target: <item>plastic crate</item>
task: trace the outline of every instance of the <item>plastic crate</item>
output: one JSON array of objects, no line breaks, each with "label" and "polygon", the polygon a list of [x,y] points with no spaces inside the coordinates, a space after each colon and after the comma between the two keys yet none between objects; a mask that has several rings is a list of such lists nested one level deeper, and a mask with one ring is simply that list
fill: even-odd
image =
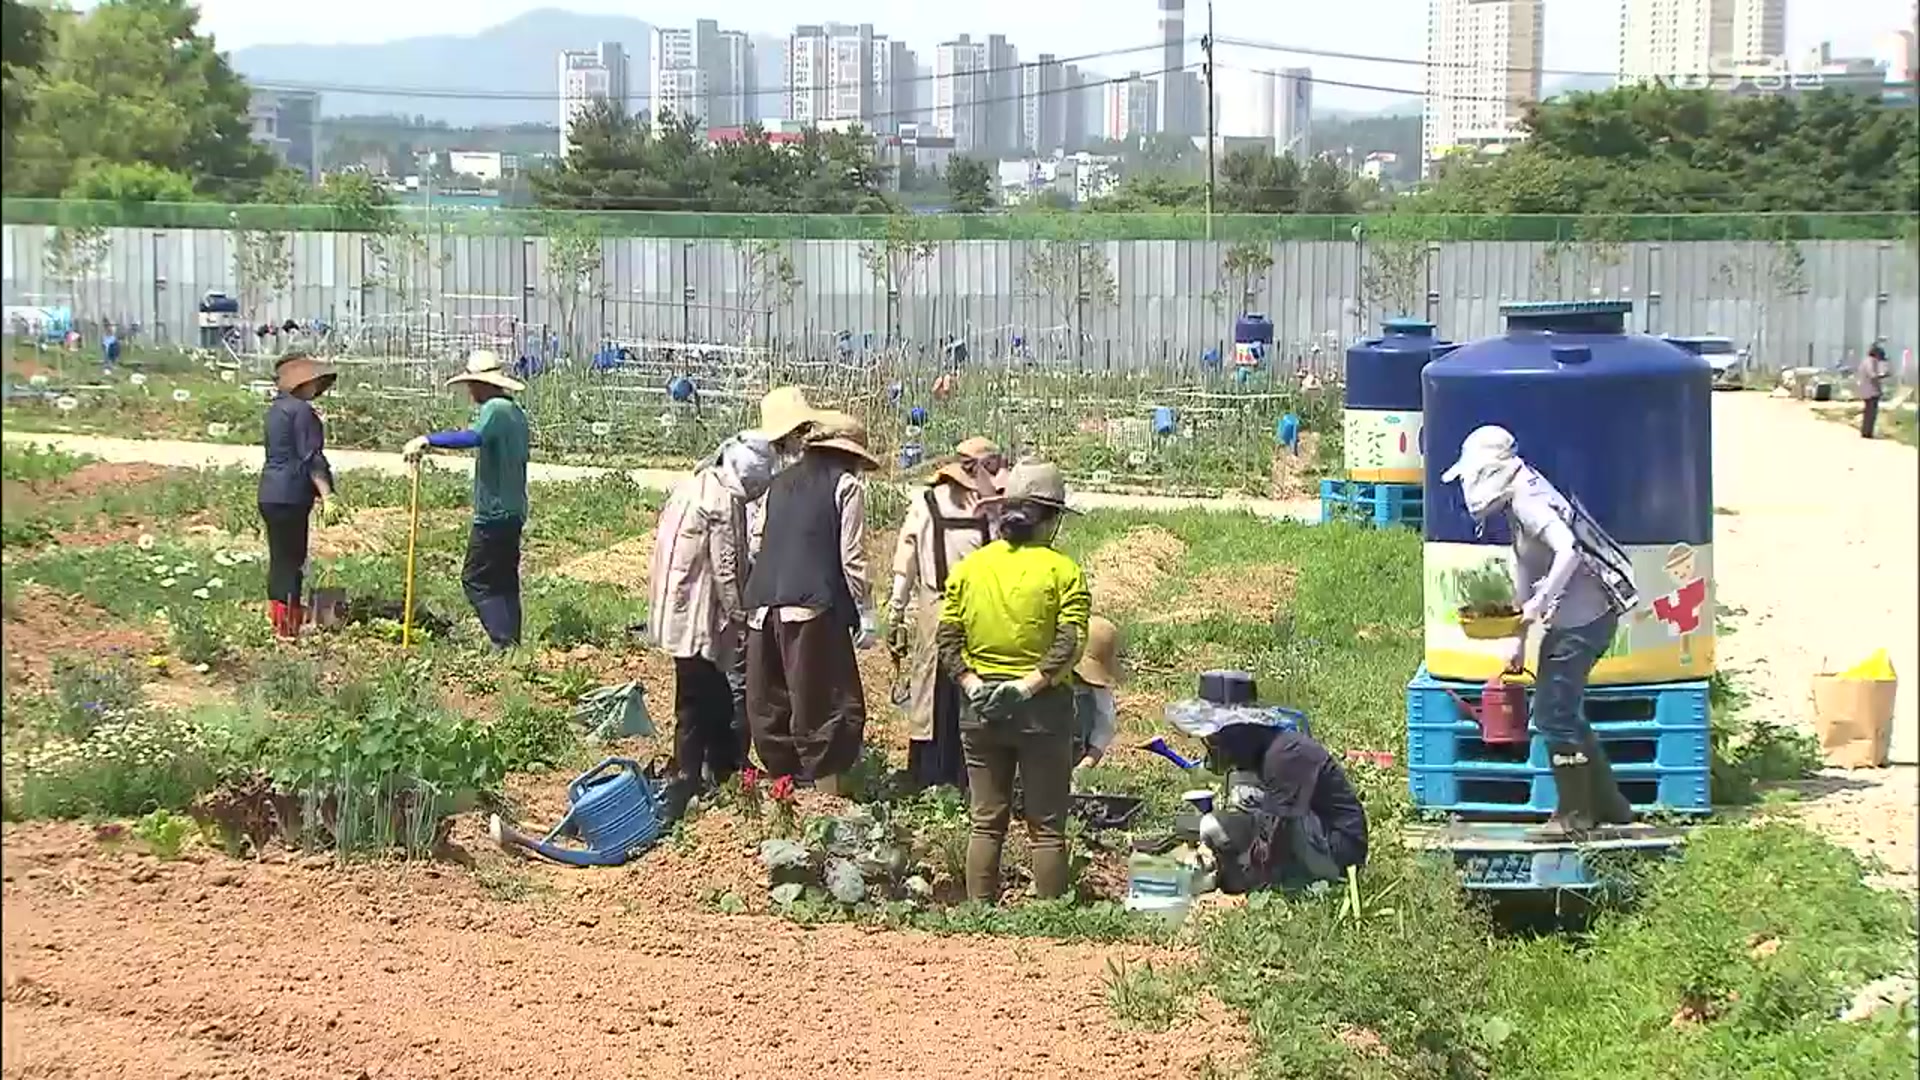
[{"label": "plastic crate", "polygon": [[1351,520],[1383,527],[1401,526],[1417,529],[1422,528],[1424,513],[1423,488],[1417,484],[1385,483],[1341,480],[1328,478],[1321,481],[1321,524],[1336,520]]},{"label": "plastic crate", "polygon": [[[1556,788],[1552,772],[1524,764],[1480,763],[1449,767],[1409,767],[1409,787],[1415,805],[1423,809],[1473,816],[1539,818],[1549,816],[1556,807]],[[1709,769],[1664,769],[1655,765],[1615,765],[1614,778],[1636,812],[1710,813]]]}]

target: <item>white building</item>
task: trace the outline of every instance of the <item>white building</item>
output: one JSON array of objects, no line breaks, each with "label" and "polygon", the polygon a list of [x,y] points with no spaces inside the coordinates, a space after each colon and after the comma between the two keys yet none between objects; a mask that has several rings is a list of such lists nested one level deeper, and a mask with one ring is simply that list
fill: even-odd
[{"label": "white building", "polygon": [[829,57],[828,40],[825,27],[818,25],[801,25],[789,37],[786,45],[783,67],[785,119],[805,123],[817,123],[829,117]]},{"label": "white building", "polygon": [[1430,173],[1433,163],[1455,150],[1505,145],[1522,137],[1520,125],[1527,103],[1539,100],[1543,54],[1544,0],[1430,0],[1426,84],[1423,105],[1423,175]]},{"label": "white building", "polygon": [[1104,124],[1103,133],[1105,138],[1113,140],[1127,140],[1154,133],[1160,113],[1158,100],[1160,87],[1157,81],[1141,77],[1138,73],[1131,73],[1126,79],[1109,82],[1105,88]]},{"label": "white building", "polygon": [[986,139],[989,127],[987,74],[984,70],[985,46],[962,34],[955,40],[943,43],[936,48],[932,89],[933,130],[936,135],[953,140],[954,152],[964,155],[990,149]]},{"label": "white building", "polygon": [[602,42],[594,50],[564,50],[559,54],[558,67],[560,97],[559,118],[560,140],[559,152],[563,160],[569,151],[569,134],[574,118],[594,100],[611,100],[623,113],[629,109],[628,58],[623,46],[616,42]]},{"label": "white building", "polygon": [[1311,151],[1313,82],[1311,70],[1307,68],[1284,68],[1274,74],[1274,120],[1272,133],[1275,154],[1289,154],[1304,161]]},{"label": "white building", "polygon": [[876,81],[876,43],[886,41],[876,37],[871,24],[799,25],[789,38],[785,68],[786,81],[787,119],[807,122],[856,121],[873,128],[880,97]]},{"label": "white building", "polygon": [[656,28],[653,32],[649,55],[653,81],[649,111],[654,118],[670,113],[677,117],[693,117],[707,127],[736,127],[744,122],[750,108],[749,99],[755,85],[752,41],[744,32],[722,31],[715,20],[698,20],[693,28]]},{"label": "white building", "polygon": [[288,167],[300,172],[311,181],[318,181],[320,159],[318,143],[320,109],[319,94],[310,91],[272,90],[254,88],[249,91],[248,117],[252,139],[268,148]]},{"label": "white building", "polygon": [[902,41],[876,36],[873,43],[873,82],[875,94],[872,129],[878,133],[896,133],[905,124],[913,123],[919,101],[916,53]]},{"label": "white building", "polygon": [[1875,37],[1873,57],[1885,67],[1887,81],[1901,83],[1914,81],[1920,77],[1920,3],[1916,3],[1913,15],[1913,23],[1904,28],[1885,31]]},{"label": "white building", "polygon": [[448,154],[448,168],[454,175],[469,177],[488,183],[497,182],[503,174],[506,156],[496,151],[473,151],[451,150]]},{"label": "white building", "polygon": [[1782,57],[1785,44],[1785,0],[1624,0],[1622,6],[1618,74],[1621,82],[1663,81],[1675,85],[1702,85],[1714,76],[1727,77],[1737,68],[1763,66]]},{"label": "white building", "polygon": [[1216,79],[1216,98],[1217,130],[1222,136],[1270,139],[1274,137],[1276,116],[1275,103],[1276,75],[1269,71],[1256,71],[1236,68],[1223,70]]}]

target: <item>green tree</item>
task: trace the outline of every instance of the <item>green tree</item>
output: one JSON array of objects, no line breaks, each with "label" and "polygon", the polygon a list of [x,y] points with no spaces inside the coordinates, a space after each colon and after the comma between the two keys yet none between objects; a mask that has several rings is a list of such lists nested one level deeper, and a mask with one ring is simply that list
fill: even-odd
[{"label": "green tree", "polygon": [[39,7],[14,0],[0,0],[0,25],[5,29],[0,35],[0,141],[0,146],[10,150],[16,124],[24,118],[30,100],[31,82],[41,71],[50,41],[50,33],[45,13]]},{"label": "green tree", "polygon": [[182,173],[143,162],[126,164],[95,162],[77,177],[62,194],[63,198],[127,203],[150,202],[174,203],[195,201],[196,197],[192,178]]},{"label": "green tree", "polygon": [[946,176],[950,209],[962,213],[978,213],[990,209],[994,203],[993,195],[994,177],[993,168],[986,162],[975,158],[957,156],[949,160]]},{"label": "green tree", "polygon": [[128,165],[139,163],[189,176],[199,194],[229,198],[248,194],[277,167],[271,153],[251,139],[247,116],[249,92],[208,37],[197,32],[198,10],[183,0],[106,0],[82,15],[63,11],[48,13],[54,40],[39,77],[30,80],[19,124],[9,124],[14,141],[6,162],[5,183],[10,193],[54,197],[101,164]]}]

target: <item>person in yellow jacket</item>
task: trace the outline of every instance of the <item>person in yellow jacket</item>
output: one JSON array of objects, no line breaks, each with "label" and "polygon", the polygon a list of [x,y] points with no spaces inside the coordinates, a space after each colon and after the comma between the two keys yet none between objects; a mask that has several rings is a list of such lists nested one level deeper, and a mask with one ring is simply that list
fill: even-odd
[{"label": "person in yellow jacket", "polygon": [[[998,493],[995,477],[1001,469],[999,448],[984,438],[970,438],[956,446],[954,456],[939,467],[925,489],[910,500],[894,551],[888,643],[896,663],[909,663],[910,683],[908,775],[921,787],[944,785],[965,788],[966,778],[959,729],[961,702],[957,684],[939,669],[935,639],[944,588],[955,566],[993,539],[987,501]],[[909,603],[915,612],[909,623]]]},{"label": "person in yellow jacket", "polygon": [[966,698],[960,727],[968,774],[971,826],[966,865],[968,899],[996,903],[1002,887],[1001,862],[1016,775],[1023,786],[1023,812],[1031,841],[1034,890],[1042,899],[1063,896],[1069,878],[1065,831],[1070,804],[1076,723],[1071,674],[1087,637],[1092,598],[1082,568],[1051,546],[1067,509],[1065,480],[1056,465],[1035,462],[1016,465],[1006,480],[1000,538],[971,555],[952,571],[946,586],[937,637],[941,665]]}]

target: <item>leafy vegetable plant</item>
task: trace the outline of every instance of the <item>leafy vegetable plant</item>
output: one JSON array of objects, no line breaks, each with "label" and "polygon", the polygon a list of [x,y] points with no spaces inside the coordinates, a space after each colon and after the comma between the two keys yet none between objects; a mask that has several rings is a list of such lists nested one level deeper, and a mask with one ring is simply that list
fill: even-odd
[{"label": "leafy vegetable plant", "polygon": [[1464,615],[1478,617],[1495,617],[1517,613],[1512,580],[1506,568],[1499,561],[1489,560],[1477,567],[1455,571],[1453,575],[1454,592],[1461,599],[1461,610]]}]

